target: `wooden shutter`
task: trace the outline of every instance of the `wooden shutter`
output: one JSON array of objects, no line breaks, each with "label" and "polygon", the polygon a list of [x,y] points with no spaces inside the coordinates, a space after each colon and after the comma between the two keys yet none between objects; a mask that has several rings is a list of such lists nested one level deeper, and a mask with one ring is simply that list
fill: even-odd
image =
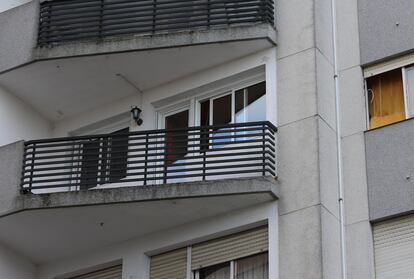
[{"label": "wooden shutter", "polygon": [[151,257],[150,264],[150,279],[186,279],[187,265],[187,248],[184,248],[162,254]]},{"label": "wooden shutter", "polygon": [[266,226],[247,231],[199,244],[193,246],[192,251],[192,270],[196,270],[202,268],[229,261],[261,253],[268,250],[268,228]]},{"label": "wooden shutter", "polygon": [[410,215],[401,218],[397,218],[374,225],[373,231],[374,235],[375,262],[376,276],[377,279],[399,279],[414,278],[414,215]]},{"label": "wooden shutter", "polygon": [[93,272],[78,276],[71,278],[72,279],[122,279],[122,265],[112,267]]}]

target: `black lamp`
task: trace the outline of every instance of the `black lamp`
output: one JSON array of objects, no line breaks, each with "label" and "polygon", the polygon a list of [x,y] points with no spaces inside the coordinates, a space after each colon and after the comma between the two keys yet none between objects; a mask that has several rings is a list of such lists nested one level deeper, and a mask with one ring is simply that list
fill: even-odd
[{"label": "black lamp", "polygon": [[135,120],[138,126],[141,126],[143,123],[143,119],[142,121],[141,116],[142,110],[136,106],[135,106],[133,107],[132,107],[131,111],[133,119]]}]

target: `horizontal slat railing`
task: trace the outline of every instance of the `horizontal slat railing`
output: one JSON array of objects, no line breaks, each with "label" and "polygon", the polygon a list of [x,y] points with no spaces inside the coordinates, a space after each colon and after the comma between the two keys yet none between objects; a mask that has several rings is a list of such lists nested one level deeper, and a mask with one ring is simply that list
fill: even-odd
[{"label": "horizontal slat railing", "polygon": [[141,131],[122,134],[112,134],[59,138],[29,141],[25,143],[21,183],[22,193],[30,193],[54,191],[74,191],[95,188],[108,188],[209,180],[248,176],[276,176],[276,152],[275,139],[276,127],[269,122],[254,122],[248,123],[195,127],[190,127],[185,129]]},{"label": "horizontal slat railing", "polygon": [[40,11],[40,19],[38,37],[38,45],[41,46],[53,43],[86,39],[96,39],[118,35],[165,32],[198,28],[202,27],[206,28],[223,25],[266,23],[274,24],[274,7],[273,0],[81,0],[52,0],[41,3]]}]

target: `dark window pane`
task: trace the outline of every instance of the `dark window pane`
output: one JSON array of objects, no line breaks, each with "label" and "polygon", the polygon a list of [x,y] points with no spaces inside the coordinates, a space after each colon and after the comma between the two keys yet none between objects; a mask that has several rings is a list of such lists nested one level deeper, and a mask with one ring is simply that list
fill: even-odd
[{"label": "dark window pane", "polygon": [[[128,135],[124,135],[122,136],[112,137],[108,138],[107,145],[107,152],[108,150],[107,158],[107,162],[105,166],[107,168],[106,173],[109,177],[109,182],[112,183],[116,182],[126,177],[127,173],[127,169],[128,143],[129,142]],[[121,130],[111,133],[111,135],[121,134],[125,134],[129,132],[129,127]]]},{"label": "dark window pane", "polygon": [[213,125],[221,125],[231,123],[232,118],[231,115],[231,95],[227,95],[213,100]]},{"label": "dark window pane", "polygon": [[[166,166],[171,166],[174,162],[183,158],[187,155],[188,141],[188,132],[184,131],[170,132],[172,131],[166,133],[166,152],[168,153],[166,157]],[[189,111],[185,109],[185,111],[169,116],[165,118],[165,126],[167,130],[171,130],[183,128],[188,128],[189,116]]]},{"label": "dark window pane", "polygon": [[81,175],[80,180],[81,185],[79,189],[84,190],[95,187],[97,186],[98,178],[97,178],[99,167],[99,158],[100,142],[97,140],[91,140],[93,141],[83,144],[82,151]]}]

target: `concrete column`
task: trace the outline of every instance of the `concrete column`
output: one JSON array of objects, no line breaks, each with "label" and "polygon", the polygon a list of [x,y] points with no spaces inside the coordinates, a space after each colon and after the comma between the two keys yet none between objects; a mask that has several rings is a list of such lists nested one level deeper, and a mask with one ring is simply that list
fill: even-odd
[{"label": "concrete column", "polygon": [[0,216],[5,215],[14,211],[19,210],[22,206],[20,198],[20,182],[22,166],[23,150],[23,142],[17,142],[12,144],[0,147],[0,187],[1,191],[0,200]]}]

